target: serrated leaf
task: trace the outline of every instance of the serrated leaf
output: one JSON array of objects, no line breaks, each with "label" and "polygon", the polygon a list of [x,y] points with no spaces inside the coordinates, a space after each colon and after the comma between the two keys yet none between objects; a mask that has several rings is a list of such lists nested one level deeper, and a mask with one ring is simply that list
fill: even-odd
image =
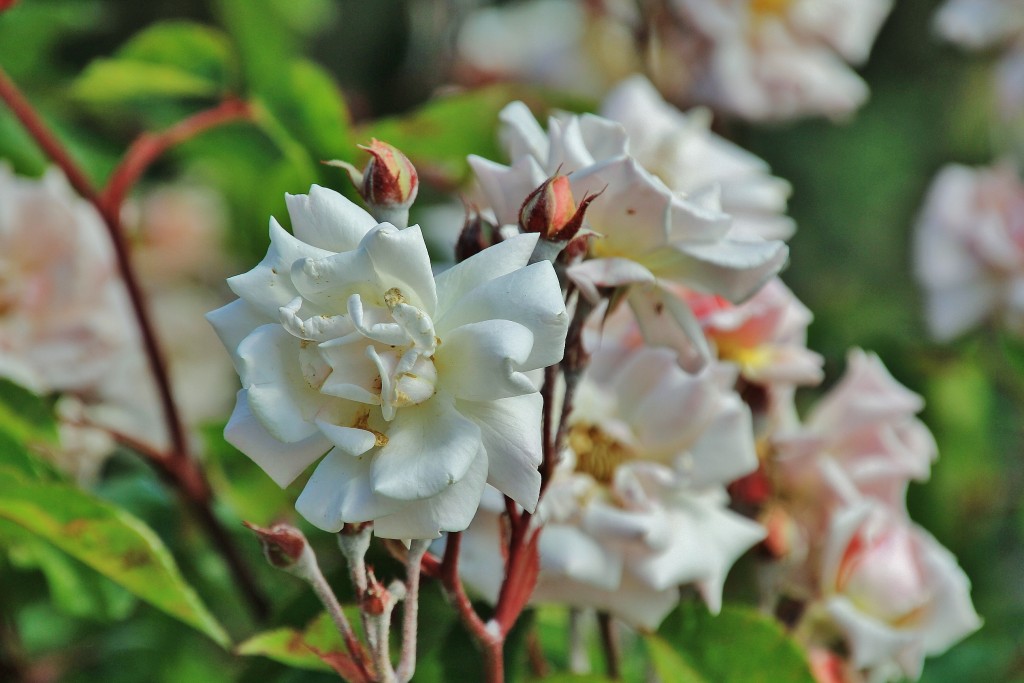
[{"label": "serrated leaf", "polygon": [[805,654],[798,644],[787,634],[778,622],[748,607],[725,605],[719,615],[711,615],[703,605],[685,601],[665,621],[655,637],[648,640],[649,651],[667,667],[679,666],[659,644],[665,643],[697,679],[662,677],[664,681],[731,683],[814,683]]},{"label": "serrated leaf", "polygon": [[[322,613],[312,621],[305,629],[281,628],[258,634],[238,645],[235,650],[237,654],[249,656],[263,656],[290,667],[318,671],[332,671],[336,669],[327,661],[332,658],[348,659],[348,653],[342,638],[328,614]],[[362,639],[361,622],[357,608],[349,607],[344,609],[357,638]]]},{"label": "serrated leaf", "polygon": [[217,82],[185,71],[175,66],[128,60],[103,58],[93,61],[75,81],[71,90],[73,96],[80,101],[96,104],[124,103],[157,97],[174,98],[212,98],[218,95],[221,89]]},{"label": "serrated leaf", "polygon": [[139,598],[205,634],[222,646],[230,644],[227,634],[182,576],[168,550],[152,530],[126,511],[92,497],[86,493],[66,484],[29,481],[12,470],[0,471],[0,518],[17,525],[90,567]]},{"label": "serrated leaf", "polygon": [[218,30],[201,24],[185,21],[166,21],[154,24],[134,36],[117,51],[117,58],[121,60],[173,67],[181,71],[216,85],[220,89],[228,89],[237,85],[238,67],[231,43],[225,34]]}]

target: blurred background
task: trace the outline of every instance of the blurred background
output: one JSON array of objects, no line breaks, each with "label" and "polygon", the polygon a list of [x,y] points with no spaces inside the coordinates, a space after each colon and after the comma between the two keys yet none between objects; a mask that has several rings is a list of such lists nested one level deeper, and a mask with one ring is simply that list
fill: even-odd
[{"label": "blurred background", "polygon": [[[910,260],[912,227],[934,173],[945,163],[989,164],[1005,144],[993,130],[992,63],[996,55],[964,52],[939,41],[931,28],[937,0],[898,0],[862,73],[872,92],[868,103],[845,123],[816,119],[767,126],[728,121],[717,130],[762,158],[794,187],[789,211],[799,226],[783,278],[815,315],[808,344],[826,358],[827,385],[841,374],[850,346],[878,352],[895,377],[928,400],[923,418],[935,434],[941,455],[929,482],[910,491],[911,515],[955,554],[974,585],[973,598],[986,626],[925,668],[924,682],[1024,681],[1024,420],[1024,344],[992,329],[980,329],[948,345],[929,342]],[[252,128],[230,127],[211,132],[173,151],[148,174],[137,195],[150,198],[159,189],[213,188],[194,210],[215,224],[207,229],[224,257],[182,264],[211,299],[227,300],[222,278],[265,254],[267,215],[284,216],[283,191],[302,192],[314,181],[352,194],[344,174],[315,164],[323,155],[349,158],[370,129],[410,154],[432,156],[419,206],[439,201],[466,176],[465,151],[500,159],[492,125],[479,125],[481,106],[494,111],[517,96],[568,108],[591,108],[594,102],[498,85],[470,107],[454,144],[430,128],[431,116],[460,117],[457,106],[407,122],[389,118],[413,111],[456,78],[455,39],[459,22],[476,4],[468,0],[279,0],[246,11],[245,5],[194,0],[22,0],[0,17],[0,62],[70,145],[93,179],[103,180],[137,132],[165,125],[200,107],[194,101],[120,97],[89,82],[90,66],[118,51],[133,35],[157,21],[188,19],[227,29],[247,59],[272,79],[273,65],[301,56],[322,68],[287,77],[312,103],[306,112],[275,112],[282,129],[277,138]],[[261,661],[240,663],[150,608],[127,624],[117,621],[131,606],[115,591],[67,584],[52,605],[39,598],[61,581],[29,570],[42,560],[8,560],[0,587],[0,612],[15,614],[25,649],[44,661],[77,660],[68,681],[299,680],[300,674]],[[134,459],[123,454],[104,463],[99,494],[124,505],[181,546],[200,542],[176,519],[172,500]],[[232,479],[232,490],[250,487],[259,494],[239,497],[243,517],[265,522],[287,505],[284,495],[235,452],[208,453],[215,482]],[[39,175],[48,164],[7,111],[0,107],[0,156],[22,174]],[[184,571],[212,594],[226,595],[215,611],[241,612],[209,558],[196,551],[182,559]],[[210,387],[211,405],[195,411],[209,433],[217,434],[227,417],[234,389],[228,366],[224,390]],[[296,598],[290,617],[299,621],[316,611],[310,600]],[[175,642],[171,652],[151,661],[153,643]],[[337,116],[337,130],[311,124]],[[168,207],[156,207],[153,215],[170,220]],[[343,106],[332,97],[333,83],[345,97]],[[353,124],[340,122],[346,107]]]}]

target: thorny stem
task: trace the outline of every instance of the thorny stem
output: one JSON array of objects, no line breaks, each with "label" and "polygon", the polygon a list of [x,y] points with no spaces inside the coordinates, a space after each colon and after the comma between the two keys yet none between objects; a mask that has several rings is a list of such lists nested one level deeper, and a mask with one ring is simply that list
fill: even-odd
[{"label": "thorny stem", "polygon": [[601,610],[597,615],[598,624],[603,653],[605,658],[607,676],[614,681],[621,681],[621,654],[614,621],[610,613]]},{"label": "thorny stem", "polygon": [[[43,151],[62,171],[78,194],[94,205],[102,218],[114,248],[118,269],[126,288],[151,372],[155,382],[172,447],[169,453],[163,453],[137,442],[131,446],[153,463],[167,482],[186,499],[219,552],[233,573],[254,614],[260,619],[269,613],[269,606],[251,572],[238,553],[235,546],[212,512],[212,492],[203,472],[189,456],[187,435],[171,390],[169,375],[144,299],[142,289],[132,263],[120,216],[120,200],[115,204],[110,202],[108,192],[98,193],[86,175],[2,68],[0,66],[0,96]],[[156,151],[161,152],[168,147],[216,124],[203,119],[200,126],[191,130],[173,127],[173,132]],[[146,164],[139,164],[144,159],[139,154],[139,162],[133,162],[132,175],[124,174],[133,181],[156,156],[146,155]]]},{"label": "thorny stem", "polygon": [[416,663],[417,638],[418,598],[422,557],[429,546],[429,540],[412,540],[406,564],[406,595],[403,610],[402,645],[397,677],[400,683],[408,683],[414,675]]}]

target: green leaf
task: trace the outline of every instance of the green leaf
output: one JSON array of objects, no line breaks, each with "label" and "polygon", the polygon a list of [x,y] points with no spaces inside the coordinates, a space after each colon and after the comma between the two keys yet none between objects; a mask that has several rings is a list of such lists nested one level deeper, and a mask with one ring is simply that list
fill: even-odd
[{"label": "green leaf", "polygon": [[185,582],[168,550],[150,528],[124,510],[99,500],[71,486],[57,483],[29,481],[11,470],[0,471],[0,518],[17,525],[92,568],[146,602],[202,632],[224,647],[229,643],[228,635],[204,605],[193,589]]},{"label": "green leaf", "polygon": [[66,614],[104,620],[119,620],[127,617],[136,601],[132,595],[109,580],[70,557],[53,546],[36,538],[23,529],[4,520],[0,520],[0,542],[7,547],[7,556],[13,566],[23,569],[38,569],[46,578],[53,604]]},{"label": "green leaf", "polygon": [[[322,612],[305,629],[281,628],[256,635],[237,646],[236,653],[240,655],[253,656],[263,656],[293,668],[320,671],[332,671],[331,666],[325,662],[322,656],[338,656],[347,657],[347,650],[342,639],[329,615]],[[346,607],[345,612],[358,638],[362,640],[361,621],[357,607]]]},{"label": "green leaf", "polygon": [[336,158],[351,158],[355,152],[351,139],[349,112],[336,82],[322,67],[310,61],[298,60],[290,64],[287,96],[275,101],[276,114],[295,138],[318,160]]},{"label": "green leaf", "polygon": [[290,31],[281,29],[288,25],[283,7],[271,0],[219,0],[216,4],[222,22],[227,29],[241,59],[241,67],[249,90],[262,96],[274,97],[279,90],[287,87],[288,69],[297,53],[297,40]]},{"label": "green leaf", "polygon": [[53,466],[31,451],[31,447],[52,447],[57,441],[57,430],[52,403],[7,380],[0,379],[0,466],[12,468],[31,479],[44,480],[59,480],[62,476]]},{"label": "green leaf", "polygon": [[97,59],[91,63],[73,84],[72,95],[80,101],[96,104],[124,103],[158,97],[173,98],[190,98],[215,97],[220,91],[220,86],[215,82],[188,72],[174,66],[122,59]]},{"label": "green leaf", "polygon": [[238,84],[238,66],[231,42],[223,32],[197,23],[182,21],[167,21],[154,24],[131,38],[117,53],[117,58],[126,61],[168,66],[213,84],[220,89],[231,89]]},{"label": "green leaf", "polygon": [[711,615],[703,605],[685,601],[665,620],[657,635],[647,638],[648,651],[664,682],[701,683],[815,683],[804,652],[775,620],[747,607],[726,605],[718,616]]},{"label": "green leaf", "polygon": [[663,639],[656,635],[649,634],[644,637],[644,641],[653,669],[663,682],[682,683],[713,683],[695,671],[679,652]]}]

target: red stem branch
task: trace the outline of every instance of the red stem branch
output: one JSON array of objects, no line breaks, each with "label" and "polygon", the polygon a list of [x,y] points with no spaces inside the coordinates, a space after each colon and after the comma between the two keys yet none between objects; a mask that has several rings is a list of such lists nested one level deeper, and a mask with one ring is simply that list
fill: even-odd
[{"label": "red stem branch", "polygon": [[160,349],[155,330],[145,305],[143,291],[131,261],[129,248],[120,219],[120,203],[129,186],[126,182],[134,182],[154,159],[169,147],[217,124],[241,118],[237,102],[199,114],[155,135],[143,135],[131,148],[111,180],[120,179],[118,189],[109,186],[101,196],[86,175],[2,68],[0,66],[0,96],[43,151],[63,172],[76,192],[95,206],[101,217],[114,247],[118,269],[127,290],[152,375],[156,384],[172,447],[167,453],[122,435],[114,434],[116,438],[141,454],[155,466],[160,474],[186,501],[231,570],[255,614],[261,618],[269,612],[268,604],[249,569],[212,511],[212,492],[204,473],[189,456],[187,435],[173,396],[166,364]]},{"label": "red stem branch", "polygon": [[441,565],[441,577],[442,583],[467,629],[482,648],[484,656],[486,683],[504,683],[503,647],[504,641],[504,633],[492,632],[477,614],[465,592],[458,574],[458,559],[461,543],[461,532],[453,532],[448,534],[444,556]]},{"label": "red stem branch", "polygon": [[153,163],[169,149],[210,129],[232,122],[251,120],[253,111],[248,103],[236,98],[229,98],[212,108],[198,113],[183,120],[162,131],[142,133],[131,145],[110,177],[100,199],[110,210],[119,209],[126,195],[147,169]]}]

